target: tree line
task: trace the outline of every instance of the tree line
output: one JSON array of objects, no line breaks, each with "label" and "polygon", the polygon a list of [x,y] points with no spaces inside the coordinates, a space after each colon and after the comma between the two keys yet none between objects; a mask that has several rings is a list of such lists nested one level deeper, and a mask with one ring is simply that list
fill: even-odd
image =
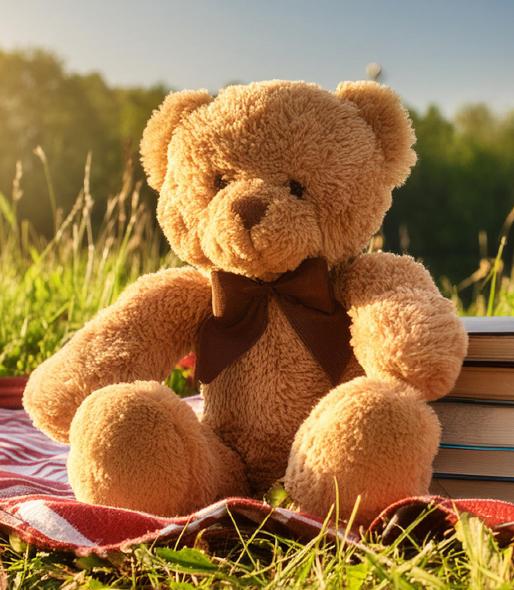
[{"label": "tree line", "polygon": [[[59,58],[44,50],[0,51],[0,192],[10,194],[17,162],[21,162],[23,171],[21,184],[24,195],[19,204],[21,215],[30,219],[39,231],[50,232],[52,221],[45,170],[33,151],[39,145],[45,153],[53,191],[65,212],[71,207],[82,184],[87,153],[92,153],[91,191],[99,202],[119,190],[126,163],[132,161],[136,177],[143,178],[137,155],[139,142],[146,120],[170,89],[164,85],[145,87],[119,87],[110,85],[97,73],[84,75],[68,72]],[[465,106],[450,120],[435,105],[423,113],[410,109],[417,136],[418,163],[406,184],[395,192],[394,204],[385,221],[383,231],[384,249],[409,253],[424,260],[436,277],[445,275],[453,282],[459,282],[476,268],[481,257],[495,255],[503,221],[514,204],[514,111],[499,116],[483,104]],[[155,202],[155,194],[144,186],[144,197]],[[506,259],[509,264],[512,250],[507,249]]]}]

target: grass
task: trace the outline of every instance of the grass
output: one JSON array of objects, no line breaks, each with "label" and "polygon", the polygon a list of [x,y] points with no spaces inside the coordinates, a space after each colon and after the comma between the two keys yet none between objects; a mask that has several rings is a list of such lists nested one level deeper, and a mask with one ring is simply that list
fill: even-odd
[{"label": "grass", "polygon": [[500,548],[492,534],[479,519],[462,514],[453,532],[440,540],[426,539],[418,543],[413,537],[412,531],[427,514],[422,514],[389,545],[383,545],[378,538],[366,538],[356,545],[328,542],[323,533],[306,544],[258,529],[250,533],[234,526],[235,540],[222,548],[212,548],[200,535],[193,548],[138,546],[125,553],[115,553],[104,559],[36,551],[13,536],[0,542],[0,586],[8,584],[11,589],[89,589],[118,588],[122,589],[149,588],[155,589],[226,588],[272,589],[277,588],[347,588],[353,590],[375,588],[416,589],[467,588],[477,590],[514,588],[513,576],[512,547]]},{"label": "grass", "polygon": [[[48,176],[49,199],[56,231],[49,241],[40,236],[26,220],[19,221],[16,209],[22,196],[21,186],[22,174],[20,166],[14,182],[12,199],[0,194],[0,269],[3,289],[0,299],[0,375],[24,374],[29,372],[61,346],[82,324],[99,310],[114,301],[124,287],[142,273],[156,271],[164,262],[159,255],[160,249],[148,210],[139,201],[139,185],[133,183],[130,172],[126,173],[122,188],[107,204],[102,225],[98,235],[93,236],[92,217],[94,202],[89,190],[90,159],[87,160],[84,185],[71,211],[65,216],[56,206],[51,183]],[[38,150],[42,164],[47,169],[44,153]]]},{"label": "grass", "polygon": [[[260,529],[251,533],[234,527],[234,539],[225,546],[211,546],[200,534],[194,548],[137,546],[127,553],[112,554],[108,559],[79,558],[66,554],[37,551],[14,537],[0,537],[0,588],[59,588],[63,590],[113,588],[320,588],[470,588],[474,589],[513,588],[512,548],[499,548],[492,534],[480,521],[462,514],[455,531],[441,540],[427,539],[418,543],[412,537],[413,524],[391,545],[383,545],[380,538],[365,538],[356,546],[330,543],[323,533],[306,545]],[[44,239],[26,220],[19,220],[18,207],[23,195],[21,165],[17,169],[11,196],[0,195],[0,275],[3,281],[0,302],[0,375],[26,374],[65,343],[80,326],[100,309],[114,301],[125,286],[142,274],[180,263],[172,254],[165,254],[161,237],[153,223],[154,212],[140,199],[140,189],[128,166],[120,191],[107,202],[100,227],[94,233],[92,219],[96,206],[89,189],[90,157],[86,163],[84,184],[71,211],[64,214],[59,208],[44,154],[39,148],[35,152],[44,168],[54,228],[53,237]],[[514,209],[506,220],[497,256],[494,260],[482,259],[478,271],[458,285],[443,285],[462,313],[510,315],[514,312],[514,276],[506,276],[502,267],[503,246],[514,218]],[[167,382],[179,393],[189,393],[188,374],[176,369]],[[461,294],[470,288],[474,291],[472,304],[464,309]]]},{"label": "grass", "polygon": [[18,220],[18,205],[23,196],[21,165],[17,169],[11,199],[0,193],[0,273],[2,277],[2,290],[0,301],[0,375],[22,375],[28,373],[59,348],[90,318],[99,310],[113,302],[124,288],[142,274],[157,271],[160,267],[180,264],[172,254],[163,255],[163,241],[153,222],[153,213],[146,204],[140,201],[140,183],[134,183],[130,166],[125,172],[121,190],[107,202],[99,230],[94,235],[92,220],[95,204],[89,189],[90,157],[86,163],[84,184],[71,210],[65,215],[57,206],[44,152],[39,148],[36,153],[45,169],[48,186],[48,196],[55,229],[52,239],[46,239],[37,233],[27,220]]}]

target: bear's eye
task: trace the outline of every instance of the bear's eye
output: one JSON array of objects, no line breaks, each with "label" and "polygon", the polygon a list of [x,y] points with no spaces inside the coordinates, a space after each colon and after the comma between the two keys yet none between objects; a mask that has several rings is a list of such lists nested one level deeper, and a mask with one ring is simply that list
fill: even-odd
[{"label": "bear's eye", "polygon": [[294,196],[298,198],[302,198],[305,189],[301,183],[295,180],[291,180],[290,179],[289,184],[290,193]]},{"label": "bear's eye", "polygon": [[218,173],[215,177],[214,182],[214,186],[217,191],[224,189],[228,184],[228,180],[224,179],[222,175]]}]

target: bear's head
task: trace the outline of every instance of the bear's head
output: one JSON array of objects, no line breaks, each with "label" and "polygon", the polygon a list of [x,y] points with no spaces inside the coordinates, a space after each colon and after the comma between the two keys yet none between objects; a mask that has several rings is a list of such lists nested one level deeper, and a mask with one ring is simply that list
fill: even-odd
[{"label": "bear's head", "polygon": [[159,191],[158,218],[172,248],[179,257],[202,270],[221,269],[268,281],[296,267],[306,258],[323,256],[331,267],[359,253],[378,229],[391,203],[391,190],[405,180],[416,158],[412,148],[415,138],[407,112],[391,89],[372,82],[341,83],[334,94],[304,82],[271,81],[226,87],[214,99],[205,90],[171,93],[149,121],[141,143],[142,160],[151,186]]}]

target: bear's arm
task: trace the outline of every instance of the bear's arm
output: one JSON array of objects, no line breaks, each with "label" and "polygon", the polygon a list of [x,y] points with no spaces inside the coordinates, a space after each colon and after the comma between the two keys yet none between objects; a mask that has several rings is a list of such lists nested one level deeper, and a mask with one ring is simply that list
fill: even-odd
[{"label": "bear's arm", "polygon": [[166,270],[143,276],[125,290],[115,303],[101,312],[84,326],[62,349],[44,362],[32,373],[24,393],[23,404],[36,426],[56,440],[66,442],[72,418],[83,399],[95,390],[110,384],[140,380],[163,380],[181,357],[192,350],[199,326],[210,310],[211,292],[209,280],[193,268]]},{"label": "bear's arm", "polygon": [[383,253],[373,253],[359,256],[346,268],[336,271],[335,280],[336,294],[348,310],[352,321],[351,330],[354,353],[368,377],[383,379],[398,378],[417,388],[427,400],[436,399],[450,392],[459,374],[467,348],[467,336],[462,324],[456,315],[452,302],[442,296],[425,268],[410,257]]}]

